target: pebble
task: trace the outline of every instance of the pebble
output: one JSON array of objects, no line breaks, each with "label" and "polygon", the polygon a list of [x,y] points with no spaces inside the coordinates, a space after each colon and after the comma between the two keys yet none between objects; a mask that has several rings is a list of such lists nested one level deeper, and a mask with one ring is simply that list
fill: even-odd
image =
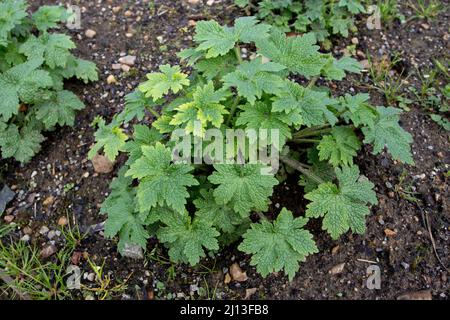
[{"label": "pebble", "polygon": [[131,68],[130,67],[130,66],[123,64],[121,66],[121,70],[124,72],[129,72]]},{"label": "pebble", "polygon": [[133,259],[142,259],[144,258],[142,249],[140,246],[128,244],[125,244],[125,246],[122,253],[123,256]]},{"label": "pebble", "polygon": [[48,232],[47,237],[50,241],[51,240],[56,236],[56,232],[53,230],[52,230]]},{"label": "pebble", "polygon": [[39,231],[39,232],[41,235],[45,235],[49,232],[49,228],[46,226],[42,226]]},{"label": "pebble", "polygon": [[133,66],[134,65],[136,60],[136,56],[129,55],[125,55],[127,56],[124,56],[119,59],[119,63],[124,64],[129,66]]},{"label": "pebble", "polygon": [[109,75],[107,78],[107,84],[116,84],[117,82],[117,81],[114,75]]},{"label": "pebble", "polygon": [[233,263],[230,267],[230,274],[233,280],[239,282],[244,282],[248,280],[248,278],[246,272],[242,271],[238,263]]},{"label": "pebble", "polygon": [[92,162],[94,169],[96,173],[101,173],[103,174],[110,173],[113,169],[114,164],[107,157],[98,154],[93,157]]},{"label": "pebble", "polygon": [[64,226],[68,224],[68,221],[66,217],[63,216],[59,218],[58,221],[58,225],[60,226]]},{"label": "pebble", "polygon": [[124,15],[127,17],[131,17],[133,14],[133,12],[129,10],[128,10],[124,12]]},{"label": "pebble", "polygon": [[111,64],[113,65],[111,66],[113,70],[120,70],[122,65],[119,63],[115,64]]},{"label": "pebble", "polygon": [[30,235],[26,234],[24,236],[19,239],[24,242],[29,242],[31,238],[30,239]]},{"label": "pebble", "polygon": [[331,268],[329,271],[330,274],[335,275],[342,273],[344,270],[346,263],[344,262],[345,263],[341,263]]},{"label": "pebble", "polygon": [[397,232],[387,228],[384,231],[385,235],[388,237],[393,237],[397,235]]},{"label": "pebble", "polygon": [[15,217],[12,215],[7,215],[4,217],[4,221],[7,223],[11,223],[13,221]]},{"label": "pebble", "polygon": [[117,13],[121,10],[121,6],[116,6],[112,8],[113,13]]},{"label": "pebble", "polygon": [[25,226],[22,231],[24,231],[22,232],[26,235],[30,235],[32,234],[32,230],[29,226]]},{"label": "pebble", "polygon": [[46,258],[47,258],[53,255],[53,254],[57,252],[57,249],[55,245],[51,244],[50,245],[46,245],[41,251],[40,253],[41,257]]},{"label": "pebble", "polygon": [[49,207],[54,203],[55,199],[53,196],[50,196],[46,198],[43,202],[43,206],[45,207]]},{"label": "pebble", "polygon": [[95,31],[91,29],[87,29],[85,32],[85,36],[88,38],[94,38],[96,35],[96,31]]}]

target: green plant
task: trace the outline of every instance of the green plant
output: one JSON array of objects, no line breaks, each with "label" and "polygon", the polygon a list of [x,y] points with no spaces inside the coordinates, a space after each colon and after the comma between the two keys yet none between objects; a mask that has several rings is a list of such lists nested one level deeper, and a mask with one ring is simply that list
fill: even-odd
[{"label": "green plant", "polygon": [[315,36],[316,40],[323,43],[329,50],[331,46],[329,38],[332,35],[340,35],[348,38],[349,32],[357,30],[354,21],[354,16],[360,13],[367,12],[361,0],[309,0],[304,1],[288,0],[281,0],[277,1],[267,0],[258,1],[242,0],[235,0],[236,5],[240,7],[248,7],[255,10],[258,17],[266,22],[275,26],[286,32],[312,32]]},{"label": "green plant", "polygon": [[413,9],[414,13],[413,19],[415,18],[431,20],[435,18],[438,14],[444,10],[444,7],[440,1],[432,0],[417,0],[414,2],[412,1],[408,1],[408,4],[411,9]]},{"label": "green plant", "polygon": [[28,6],[25,0],[1,0],[0,5],[0,145],[3,158],[12,157],[23,163],[29,161],[39,150],[44,137],[40,132],[53,130],[57,125],[73,125],[76,111],[84,108],[84,105],[75,94],[63,88],[63,80],[74,77],[82,80],[86,83],[97,79],[97,73],[95,65],[91,62],[77,58],[69,52],[75,47],[69,36],[58,33],[50,33],[49,29],[56,28],[58,23],[66,20],[69,16],[64,8],[56,6],[42,6],[37,11],[30,15],[26,12]]},{"label": "green plant", "polygon": [[402,23],[406,23],[406,19],[405,16],[401,13],[399,9],[399,5],[397,0],[378,0],[376,3],[380,13],[380,20],[389,26],[396,20],[398,20]]},{"label": "green plant", "polygon": [[[177,66],[163,65],[127,97],[125,109],[108,124],[98,119],[97,143],[92,148],[91,157],[102,150],[113,162],[120,151],[128,153],[128,159],[111,184],[111,193],[102,205],[102,212],[108,214],[104,232],[109,238],[119,234],[118,250],[123,251],[129,243],[146,248],[149,237],[155,237],[167,247],[171,261],[197,265],[201,258],[218,251],[221,246],[244,239],[239,246],[240,251],[252,254],[252,263],[262,275],[284,270],[292,280],[300,263],[317,250],[312,234],[306,229],[307,219],[323,217],[322,226],[334,239],[349,231],[364,233],[365,217],[370,211],[368,205],[377,203],[373,184],[363,177],[353,159],[362,146],[357,131],[365,137],[364,142],[372,144],[374,155],[387,149],[396,160],[413,163],[410,151],[411,136],[398,125],[400,109],[369,105],[369,94],[362,94],[333,97],[327,88],[315,85],[320,78],[341,81],[347,72],[360,72],[359,63],[351,58],[336,59],[329,54],[320,53],[313,34],[289,38],[280,30],[258,22],[254,17],[238,18],[233,27],[222,26],[214,21],[197,22],[195,40],[199,46],[183,50],[179,55],[195,71],[189,76]],[[296,169],[301,173],[299,182],[304,188],[309,202],[305,217],[297,217],[284,207],[272,222],[266,214],[273,189],[279,182],[270,166],[279,152],[286,173]],[[133,135],[128,135],[122,126],[133,120],[143,121],[146,115],[154,117],[152,128],[145,124],[135,124]],[[244,44],[255,46],[257,57],[248,61],[241,59],[240,46]],[[265,144],[271,150],[271,157],[252,160],[253,151],[262,151]],[[304,86],[292,80],[292,76],[304,80],[309,79],[309,84]],[[202,161],[192,164],[191,150]],[[251,132],[258,132],[261,138],[255,142]],[[247,134],[235,139],[239,129]],[[187,145],[179,145],[184,138],[189,138]]]}]

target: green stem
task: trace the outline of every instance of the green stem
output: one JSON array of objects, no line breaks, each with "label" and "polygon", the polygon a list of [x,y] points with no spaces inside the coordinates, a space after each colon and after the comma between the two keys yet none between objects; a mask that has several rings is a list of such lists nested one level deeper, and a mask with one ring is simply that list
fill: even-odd
[{"label": "green stem", "polygon": [[237,59],[240,65],[243,61],[241,54],[241,50],[239,46],[240,45],[236,45],[234,51],[235,49],[235,54]]},{"label": "green stem", "polygon": [[230,123],[233,118],[235,112],[240,100],[240,97],[238,96],[236,96],[232,106],[231,107],[230,112],[227,119],[226,124],[227,125],[231,124]]},{"label": "green stem", "polygon": [[160,116],[155,110],[151,108],[147,108],[154,117],[158,119],[160,118]]},{"label": "green stem", "polygon": [[298,143],[317,143],[321,141],[322,140],[316,139],[308,139],[302,138],[300,139],[292,139],[291,141]]},{"label": "green stem", "polygon": [[310,81],[308,85],[307,84],[307,88],[312,88],[315,84],[319,78],[319,76],[314,76]]},{"label": "green stem", "polygon": [[280,156],[280,160],[287,165],[291,167],[304,174],[319,184],[321,184],[325,182],[318,176],[305,167],[305,165],[295,160],[285,156]]},{"label": "green stem", "polygon": [[328,124],[324,126],[318,126],[310,128],[306,128],[293,134],[293,139],[297,139],[306,137],[317,136],[321,134],[330,132],[332,130],[331,129]]}]

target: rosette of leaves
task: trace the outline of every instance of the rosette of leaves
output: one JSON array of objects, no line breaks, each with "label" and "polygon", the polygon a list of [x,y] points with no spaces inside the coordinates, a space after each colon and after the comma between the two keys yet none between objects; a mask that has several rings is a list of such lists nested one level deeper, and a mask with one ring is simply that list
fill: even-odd
[{"label": "rosette of leaves", "polygon": [[348,37],[350,33],[356,30],[354,19],[357,14],[365,13],[364,1],[360,0],[307,0],[303,1],[297,0],[262,0],[258,1],[246,0],[234,0],[237,6],[256,12],[257,17],[261,19],[265,22],[273,25],[286,32],[297,32],[299,33],[310,32],[315,35],[315,38],[329,48],[331,44],[329,40],[331,36],[339,36]]},{"label": "rosette of leaves", "polygon": [[[201,258],[214,253],[231,242],[240,242],[238,249],[252,255],[251,262],[264,277],[272,272],[283,271],[292,279],[299,268],[299,263],[317,251],[313,236],[307,229],[308,219],[321,219],[323,227],[334,239],[348,232],[365,233],[365,217],[370,213],[370,206],[377,203],[374,185],[362,175],[354,160],[363,143],[373,144],[373,154],[389,152],[395,160],[412,163],[410,148],[411,136],[398,125],[400,110],[390,107],[370,106],[368,94],[334,96],[325,88],[316,85],[318,79],[334,81],[342,80],[347,72],[360,72],[359,63],[351,58],[338,59],[320,52],[313,34],[289,38],[283,32],[252,17],[238,18],[232,26],[222,26],[213,20],[197,22],[195,39],[197,46],[182,51],[179,55],[192,71],[189,75],[179,66],[163,65],[134,91],[125,97],[125,109],[108,124],[97,119],[98,129],[90,157],[101,151],[113,162],[120,152],[128,154],[128,159],[111,185],[112,191],[101,208],[107,215],[106,234],[111,237],[119,235],[119,251],[127,242],[146,248],[148,238],[156,238],[165,246],[172,261],[196,265]],[[220,163],[206,161],[200,164],[175,160],[173,151],[178,151],[174,133],[180,131],[207,145],[209,128],[223,134],[229,129],[276,129],[280,134],[265,141],[281,151],[282,170],[291,174],[299,171],[299,184],[304,187],[308,204],[305,217],[297,217],[286,208],[266,215],[274,188],[280,181],[275,173],[260,170],[268,166],[263,162],[250,162],[250,152],[237,152],[232,141],[231,157]],[[252,58],[243,59],[240,50],[242,44],[253,49]],[[210,158],[217,160],[219,151]]]},{"label": "rosette of leaves", "polygon": [[75,48],[75,44],[68,35],[49,31],[58,27],[58,23],[66,21],[70,16],[65,8],[57,6],[42,6],[35,12],[30,15],[26,12],[28,6],[25,0],[1,0],[0,5],[0,146],[2,159],[11,157],[23,163],[29,161],[40,149],[40,145],[44,139],[42,132],[53,130],[56,126],[73,125],[76,112],[84,108],[82,101],[72,92],[64,89],[63,80],[71,78],[78,78],[86,83],[97,80],[97,73],[95,64],[75,57],[70,51]]}]

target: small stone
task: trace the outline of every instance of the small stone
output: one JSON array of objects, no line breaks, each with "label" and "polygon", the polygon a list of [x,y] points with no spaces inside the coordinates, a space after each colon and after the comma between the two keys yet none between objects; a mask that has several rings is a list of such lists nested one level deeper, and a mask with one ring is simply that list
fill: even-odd
[{"label": "small stone", "polygon": [[136,60],[136,56],[129,55],[125,55],[127,56],[124,56],[119,59],[119,63],[124,64],[129,66],[133,66],[134,65]]},{"label": "small stone", "polygon": [[12,215],[7,215],[4,217],[4,221],[9,224],[10,223],[14,220],[15,217]]},{"label": "small stone", "polygon": [[72,264],[74,265],[78,265],[82,257],[82,252],[76,251],[74,252],[73,253],[71,259]]},{"label": "small stone", "polygon": [[207,3],[208,6],[212,6],[214,4],[215,0],[208,0]]},{"label": "small stone", "polygon": [[191,4],[195,5],[199,3],[201,1],[199,0],[188,0],[188,3]]},{"label": "small stone", "polygon": [[408,292],[401,295],[397,297],[397,300],[432,300],[432,297],[431,290],[421,290],[423,291]]},{"label": "small stone", "polygon": [[96,36],[96,31],[92,30],[93,29],[89,29],[85,31],[85,36],[88,38],[92,38]]},{"label": "small stone", "polygon": [[253,295],[257,292],[257,288],[248,288],[247,290],[246,288],[246,292],[245,295],[244,300],[247,300]]},{"label": "small stone", "polygon": [[233,280],[239,282],[243,282],[248,280],[248,278],[246,272],[242,271],[238,263],[233,263],[230,267],[230,273]]},{"label": "small stone", "polygon": [[430,29],[430,25],[425,23],[423,23],[422,22],[421,27],[426,30]]},{"label": "small stone", "polygon": [[113,169],[114,164],[106,157],[102,155],[97,154],[93,157],[92,162],[93,166],[96,173],[101,173],[103,174],[110,173]]},{"label": "small stone", "polygon": [[25,226],[22,231],[24,231],[22,232],[26,235],[30,235],[32,234],[32,230],[29,226]]},{"label": "small stone", "polygon": [[52,230],[48,232],[47,237],[50,241],[51,240],[56,236],[56,232],[53,230]]},{"label": "small stone", "polygon": [[49,207],[54,203],[55,199],[52,195],[48,196],[43,202],[43,206],[45,207]]},{"label": "small stone", "polygon": [[356,44],[354,45],[359,44],[359,42],[358,38],[354,37],[351,39],[352,44]]},{"label": "small stone", "polygon": [[55,253],[57,252],[57,250],[56,246],[52,245],[46,245],[41,251],[40,253],[41,257],[46,258],[50,257],[51,256]]},{"label": "small stone", "polygon": [[121,66],[121,70],[124,72],[129,72],[131,68],[130,67],[130,66],[123,64]]},{"label": "small stone", "polygon": [[365,59],[363,60],[361,60],[360,63],[364,70],[365,69],[367,70],[370,69],[370,65],[369,60]]},{"label": "small stone", "polygon": [[20,241],[27,242],[29,242],[31,238],[30,239],[30,235],[26,234],[24,236],[20,238]]},{"label": "small stone", "polygon": [[113,13],[115,13],[115,14],[119,12],[121,10],[121,6],[116,6],[112,8]]},{"label": "small stone", "polygon": [[120,70],[121,68],[121,64],[117,63],[118,64],[112,64],[111,68],[114,70]]},{"label": "small stone", "polygon": [[336,246],[332,248],[331,253],[332,255],[336,255],[338,252],[340,248],[339,244],[338,246],[337,244]]},{"label": "small stone", "polygon": [[91,295],[87,295],[85,298],[85,300],[89,301],[93,301],[96,299]]},{"label": "small stone", "polygon": [[90,174],[88,173],[90,172],[86,172],[81,176],[84,178],[88,178]]},{"label": "small stone", "polygon": [[93,282],[95,279],[95,273],[89,273],[86,278],[88,281]]},{"label": "small stone", "polygon": [[107,84],[116,84],[117,82],[117,81],[114,75],[109,75],[107,78]]},{"label": "small stone", "polygon": [[346,263],[344,262],[345,263],[341,263],[331,268],[329,272],[330,274],[335,275],[342,273],[345,267]]},{"label": "small stone", "polygon": [[142,249],[140,246],[128,244],[125,244],[122,254],[123,256],[134,259],[142,259],[144,258]]},{"label": "small stone", "polygon": [[42,226],[39,231],[39,232],[41,235],[45,235],[49,232],[49,228],[46,226]]},{"label": "small stone", "polygon": [[68,223],[68,219],[65,217],[63,216],[59,218],[58,221],[58,225],[61,226],[66,226]]},{"label": "small stone", "polygon": [[129,10],[128,10],[124,12],[124,15],[127,17],[131,17],[133,14],[133,12]]},{"label": "small stone", "polygon": [[189,27],[193,27],[196,26],[196,21],[191,19],[191,20],[188,21],[188,25]]},{"label": "small stone", "polygon": [[130,32],[126,33],[125,32],[125,36],[128,38],[132,38],[134,34]]},{"label": "small stone", "polygon": [[231,277],[229,273],[227,273],[224,278],[224,284],[228,284],[232,281]]},{"label": "small stone", "polygon": [[388,237],[393,237],[397,235],[397,232],[387,228],[384,231],[385,235]]}]

